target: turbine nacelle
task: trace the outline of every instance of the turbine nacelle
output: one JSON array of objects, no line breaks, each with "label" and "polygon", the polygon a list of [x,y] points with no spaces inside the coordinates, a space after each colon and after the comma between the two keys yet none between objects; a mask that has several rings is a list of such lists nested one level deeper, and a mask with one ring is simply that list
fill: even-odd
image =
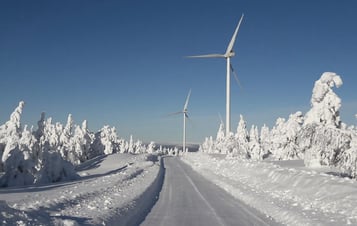
[{"label": "turbine nacelle", "polygon": [[230,53],[228,54],[223,55],[226,57],[224,58],[233,57],[235,56],[235,52],[234,51],[230,51],[232,52],[228,52]]}]

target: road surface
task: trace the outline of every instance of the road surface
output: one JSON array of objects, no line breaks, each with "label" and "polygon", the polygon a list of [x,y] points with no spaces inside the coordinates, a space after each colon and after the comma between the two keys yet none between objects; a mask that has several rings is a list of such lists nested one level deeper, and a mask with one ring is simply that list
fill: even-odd
[{"label": "road surface", "polygon": [[239,225],[253,225],[257,226],[264,225],[280,225],[264,215],[249,207],[234,198],[223,190],[194,171],[177,157],[167,157],[164,159],[165,175],[163,186],[158,200],[141,225],[144,226],[186,226],[193,225],[197,226],[202,225],[206,226]]}]

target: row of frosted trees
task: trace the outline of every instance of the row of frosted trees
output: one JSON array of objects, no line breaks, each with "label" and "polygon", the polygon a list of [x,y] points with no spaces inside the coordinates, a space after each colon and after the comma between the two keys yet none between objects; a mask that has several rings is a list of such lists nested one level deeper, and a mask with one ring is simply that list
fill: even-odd
[{"label": "row of frosted trees", "polygon": [[44,113],[41,114],[41,118],[38,122],[38,127],[36,130],[30,129],[26,126],[22,127],[21,122],[21,116],[25,103],[21,101],[6,123],[0,126],[0,155],[1,159],[0,166],[0,186],[24,185],[28,184],[53,182],[74,179],[78,177],[74,169],[76,165],[99,155],[117,153],[131,153],[135,154],[154,151],[155,145],[153,142],[148,145],[144,145],[141,141],[134,142],[131,135],[129,142],[119,137],[114,127],[105,126],[96,133],[89,131],[86,120],[83,121],[82,125],[75,125],[71,113],[68,117],[67,123],[63,125],[60,123],[53,123],[51,118],[46,118]]},{"label": "row of frosted trees", "polygon": [[305,115],[301,112],[292,113],[287,120],[283,118],[278,118],[274,127],[271,129],[264,125],[260,130],[254,124],[248,132],[245,119],[241,115],[236,134],[232,133],[227,136],[224,133],[224,125],[221,124],[215,140],[211,137],[205,139],[204,143],[201,146],[199,150],[210,153],[222,153],[239,158],[261,160],[267,158],[271,158],[280,160],[303,159],[306,166],[315,167],[325,165],[338,167],[345,173],[352,177],[357,177],[357,129],[353,126],[347,127],[347,125],[341,122],[339,112],[341,105],[341,99],[334,93],[333,88],[342,86],[342,80],[337,74],[329,72],[324,72],[320,79],[316,81],[313,90],[311,100],[311,108]]}]

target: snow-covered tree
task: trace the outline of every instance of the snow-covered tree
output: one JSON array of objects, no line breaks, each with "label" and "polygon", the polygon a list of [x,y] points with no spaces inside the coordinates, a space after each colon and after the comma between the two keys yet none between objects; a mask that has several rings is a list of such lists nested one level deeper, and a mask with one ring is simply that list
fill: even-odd
[{"label": "snow-covered tree", "polygon": [[259,136],[258,128],[254,125],[253,124],[250,130],[249,141],[248,146],[249,144],[249,150],[251,158],[256,160],[263,159],[264,153],[261,147]]},{"label": "snow-covered tree", "polygon": [[322,124],[328,126],[332,126],[340,128],[341,122],[339,112],[341,105],[341,100],[334,92],[332,88],[335,87],[339,88],[343,84],[342,80],[338,74],[331,72],[326,72],[322,74],[320,79],[315,82],[311,99],[311,107],[310,111],[306,115],[305,120],[305,124],[313,124],[311,123]]},{"label": "snow-covered tree", "polygon": [[300,147],[305,154],[304,161],[306,166],[315,167],[323,165],[337,166],[342,154],[350,148],[351,137],[350,133],[337,128],[313,124],[308,124],[310,125],[305,126],[298,138],[299,144]]},{"label": "snow-covered tree", "polygon": [[270,134],[269,127],[264,124],[261,129],[260,134],[260,143],[262,150],[264,153],[263,158],[269,157],[268,156],[270,153],[271,155],[271,147]]},{"label": "snow-covered tree", "polygon": [[148,144],[147,151],[145,152],[149,153],[153,153],[155,150],[155,146],[156,148],[155,142],[152,141]]},{"label": "snow-covered tree", "polygon": [[249,151],[249,134],[247,129],[246,122],[244,119],[243,115],[240,115],[240,120],[238,124],[237,131],[235,135],[235,138],[237,142],[237,146],[234,148],[235,152],[246,153]]}]

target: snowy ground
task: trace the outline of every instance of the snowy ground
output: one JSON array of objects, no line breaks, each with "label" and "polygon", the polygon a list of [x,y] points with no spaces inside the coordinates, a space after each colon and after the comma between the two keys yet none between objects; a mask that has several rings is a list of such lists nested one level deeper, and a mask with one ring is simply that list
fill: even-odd
[{"label": "snowy ground", "polygon": [[182,159],[200,173],[231,194],[267,215],[284,224],[291,225],[357,225],[357,181],[347,178],[340,177],[334,169],[326,168],[312,169],[304,168],[302,161],[259,162],[231,159],[227,159],[222,155],[211,155],[199,153],[187,153]]},{"label": "snowy ground", "polygon": [[94,225],[110,225],[112,221],[122,225],[139,223],[152,206],[157,196],[162,182],[158,176],[163,171],[160,167],[160,163],[155,156],[123,154],[115,154],[106,156],[100,156],[85,163],[78,168],[79,174],[82,176],[80,180],[70,182],[39,186],[10,188],[0,189],[0,225]]}]

